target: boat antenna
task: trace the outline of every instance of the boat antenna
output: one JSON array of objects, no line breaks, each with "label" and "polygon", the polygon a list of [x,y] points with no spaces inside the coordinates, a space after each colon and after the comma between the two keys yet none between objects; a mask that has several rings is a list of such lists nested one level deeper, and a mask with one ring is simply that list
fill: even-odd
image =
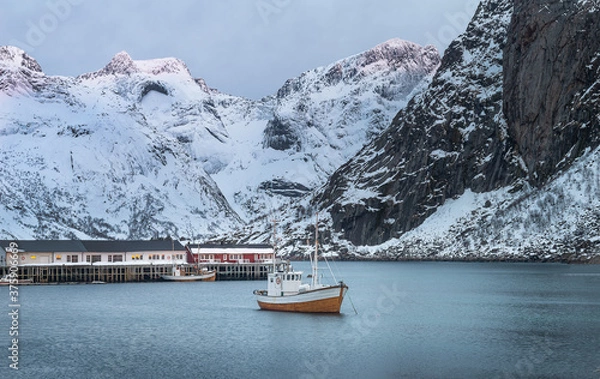
[{"label": "boat antenna", "polygon": [[276,260],[277,242],[276,232],[277,226],[277,220],[275,219],[272,220],[273,226],[273,273],[277,272],[276,271]]}]

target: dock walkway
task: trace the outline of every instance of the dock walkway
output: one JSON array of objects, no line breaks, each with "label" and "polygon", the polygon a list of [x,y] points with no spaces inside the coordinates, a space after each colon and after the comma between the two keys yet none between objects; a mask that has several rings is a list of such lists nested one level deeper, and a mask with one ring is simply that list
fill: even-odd
[{"label": "dock walkway", "polygon": [[[112,283],[135,282],[148,282],[161,280],[161,276],[170,274],[172,270],[172,264],[131,265],[104,265],[96,263],[83,265],[26,265],[18,266],[18,279],[32,279],[34,283],[44,284],[57,283],[84,283],[101,282]],[[210,270],[217,270],[216,281],[233,280],[266,280],[268,273],[272,268],[272,264],[262,263],[241,263],[237,264],[225,263],[211,263],[200,265]],[[1,266],[2,276],[9,272],[9,267]],[[193,266],[188,264],[188,270],[192,270]]]}]

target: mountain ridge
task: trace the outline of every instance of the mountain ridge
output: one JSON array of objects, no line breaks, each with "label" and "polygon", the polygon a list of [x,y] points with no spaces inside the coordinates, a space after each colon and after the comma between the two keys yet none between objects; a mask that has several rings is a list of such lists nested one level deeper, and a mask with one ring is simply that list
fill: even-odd
[{"label": "mountain ridge", "polygon": [[[336,166],[325,156],[333,151],[340,163],[346,154],[335,144],[344,141],[344,148],[362,144],[370,127],[381,128],[413,89],[414,77],[424,77],[436,69],[439,57],[428,47],[428,66],[423,68],[410,64],[414,72],[406,71],[408,82],[396,101],[385,98],[398,95],[393,87],[383,96],[372,89],[374,82],[385,83],[385,78],[401,61],[382,64],[387,70],[374,69],[353,80],[352,88],[325,82],[324,75],[303,74],[316,88],[302,91],[302,95],[273,96],[257,101],[224,94],[210,88],[203,79],[193,78],[183,62],[175,58],[135,61],[125,52],[118,53],[100,70],[75,77],[46,76],[35,60],[18,48],[6,47],[1,49],[0,74],[8,84],[0,94],[4,106],[0,116],[0,137],[4,144],[19,146],[18,154],[1,156],[7,173],[23,191],[6,188],[0,190],[3,234],[21,238],[153,238],[159,236],[198,238],[234,230],[267,210],[291,201],[321,183]],[[279,121],[301,128],[299,150],[274,148],[269,141],[282,130],[266,130]],[[338,110],[346,115],[333,134],[328,136],[330,125],[317,122],[321,115]],[[410,46],[417,55],[422,50],[412,43],[396,40],[386,44],[386,54],[394,55],[394,50]],[[363,104],[339,99],[338,92],[350,97],[346,92],[360,93]],[[312,96],[323,97],[323,110],[306,100]],[[333,64],[351,70],[351,62],[341,60]],[[313,119],[301,116],[303,107],[311,110]],[[374,114],[373,120],[362,121],[362,114]],[[255,181],[247,183],[239,180],[243,174]],[[326,88],[336,88],[332,93],[322,94]],[[340,132],[351,127],[344,138]],[[394,77],[401,82],[401,74]]]}]

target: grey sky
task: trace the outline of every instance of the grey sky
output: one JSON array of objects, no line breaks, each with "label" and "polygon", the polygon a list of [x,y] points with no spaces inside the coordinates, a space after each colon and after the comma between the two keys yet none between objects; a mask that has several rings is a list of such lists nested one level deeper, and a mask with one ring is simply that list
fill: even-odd
[{"label": "grey sky", "polygon": [[73,76],[103,68],[117,52],[126,51],[135,59],[174,57],[184,60],[194,77],[204,78],[208,85],[228,93],[257,99],[274,93],[287,79],[309,70],[366,50],[389,39],[397,37],[424,45],[433,44],[442,51],[452,39],[462,32],[478,4],[477,0],[421,0],[417,1],[389,0],[179,0],[166,1],[152,0],[19,0],[0,0],[0,45],[15,45],[21,47],[37,60],[47,74]]}]

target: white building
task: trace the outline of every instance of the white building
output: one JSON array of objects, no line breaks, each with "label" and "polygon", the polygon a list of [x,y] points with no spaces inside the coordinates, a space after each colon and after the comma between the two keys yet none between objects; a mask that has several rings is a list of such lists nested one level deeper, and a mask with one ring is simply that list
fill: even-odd
[{"label": "white building", "polygon": [[[174,264],[188,263],[188,251],[178,241],[163,240],[141,241],[75,240],[0,240],[0,244],[7,254],[12,254],[11,244],[17,244],[19,265],[74,265],[105,264],[109,265],[128,264]],[[8,257],[4,256],[6,263]]]}]

